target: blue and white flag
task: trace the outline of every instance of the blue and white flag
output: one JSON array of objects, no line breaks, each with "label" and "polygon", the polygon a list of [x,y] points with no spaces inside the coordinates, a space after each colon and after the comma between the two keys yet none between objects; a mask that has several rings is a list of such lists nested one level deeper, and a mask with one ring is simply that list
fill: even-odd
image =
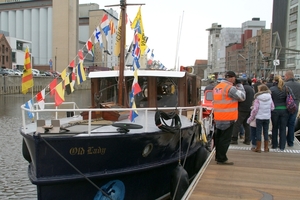
[{"label": "blue and white flag", "polygon": [[103,48],[103,44],[102,37],[99,26],[97,26],[93,34],[94,34],[95,39],[94,40],[95,45],[98,41],[100,44],[100,48]]},{"label": "blue and white flag", "polygon": [[[29,101],[25,103],[25,108],[32,110],[33,110],[33,100],[32,99],[30,100]],[[34,118],[34,113],[33,113],[29,111],[28,110],[27,114],[30,119]]]}]

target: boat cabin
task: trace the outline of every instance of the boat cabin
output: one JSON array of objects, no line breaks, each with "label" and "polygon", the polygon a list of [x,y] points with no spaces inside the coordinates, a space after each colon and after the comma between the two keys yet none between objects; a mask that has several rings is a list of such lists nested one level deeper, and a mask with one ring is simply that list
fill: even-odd
[{"label": "boat cabin", "polygon": [[[170,71],[148,70],[138,70],[138,83],[142,91],[134,96],[134,100],[137,108],[148,107],[177,107],[196,106],[201,99],[201,78],[193,74],[182,71]],[[119,79],[118,78],[119,70],[113,71],[102,71],[90,72],[89,76],[91,79],[91,103],[92,107],[99,108],[104,107],[108,104],[112,104],[120,106],[129,107],[130,103],[130,96],[134,79],[134,72],[129,70],[124,72],[124,79],[122,91],[123,93],[123,97],[121,103],[118,102],[118,93],[120,89],[118,83]]]}]

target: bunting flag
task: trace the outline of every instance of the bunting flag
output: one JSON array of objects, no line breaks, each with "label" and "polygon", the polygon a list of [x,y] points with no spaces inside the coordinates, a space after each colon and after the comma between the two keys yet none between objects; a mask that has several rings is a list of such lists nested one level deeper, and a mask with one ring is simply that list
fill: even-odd
[{"label": "bunting flag", "polygon": [[94,48],[94,44],[91,50],[92,60],[93,63],[94,61],[94,53],[95,49]]},{"label": "bunting flag", "polygon": [[[27,102],[26,102],[24,107],[28,109],[33,110],[33,100],[32,99],[30,100]],[[34,118],[34,113],[33,113],[29,111],[28,110],[27,114],[30,119]]]},{"label": "bunting flag", "polygon": [[148,65],[152,65],[154,59],[154,55],[153,51],[155,50],[152,49],[150,58],[147,63]]},{"label": "bunting flag", "polygon": [[98,41],[100,45],[100,49],[103,48],[103,43],[101,34],[100,30],[101,29],[97,26],[93,34],[94,34],[95,39],[94,40],[95,45]]},{"label": "bunting flag", "polygon": [[103,14],[105,15],[102,17],[101,23],[101,27],[106,37],[107,42],[109,41],[108,38],[108,33],[110,30],[108,15],[107,14]]},{"label": "bunting flag", "polygon": [[29,91],[27,90],[33,87],[33,75],[32,71],[31,64],[30,56],[28,46],[25,51],[24,67],[22,77],[22,93],[25,94]]},{"label": "bunting flag", "polygon": [[41,110],[43,110],[45,106],[45,89],[43,89],[43,90],[39,92],[36,96],[36,100]]},{"label": "bunting flag", "polygon": [[67,69],[65,69],[61,72],[61,76],[62,80],[65,80],[67,76]]},{"label": "bunting flag", "polygon": [[72,82],[72,74],[71,72],[65,80],[64,79],[65,85],[65,90],[68,95],[72,93],[74,90]]},{"label": "bunting flag", "polygon": [[131,25],[131,29],[133,29],[138,32],[139,44],[139,46],[141,50],[141,54],[142,56],[147,48],[146,43],[146,37],[145,37],[143,25],[142,20],[141,11],[141,7],[140,7],[136,16],[134,20]]},{"label": "bunting flag", "polygon": [[82,82],[86,80],[86,77],[82,61],[80,61],[77,68],[77,83],[78,85],[82,83]]},{"label": "bunting flag", "polygon": [[109,25],[110,29],[110,33],[112,36],[115,32],[116,34],[116,30],[114,24],[114,23],[111,19]]},{"label": "bunting flag", "polygon": [[141,92],[142,91],[140,85],[138,83],[138,75],[137,70],[134,70],[134,78],[132,86],[133,95],[135,95]]},{"label": "bunting flag", "polygon": [[80,60],[83,60],[84,56],[83,58],[83,54],[82,50],[79,50],[78,52],[78,56]]},{"label": "bunting flag", "polygon": [[138,76],[137,69],[138,68],[134,67],[134,79],[132,85],[132,89],[130,93],[130,107],[134,109],[130,111],[129,118],[132,123],[134,120],[138,115],[138,113],[136,109],[135,111],[136,106],[135,102],[135,98],[134,100],[136,94],[140,93],[142,91],[140,85],[138,83]]},{"label": "bunting flag", "polygon": [[74,88],[76,80],[76,78],[75,71],[74,71],[70,74],[73,74],[71,76],[72,80],[71,78],[71,83],[73,87]]},{"label": "bunting flag", "polygon": [[88,51],[88,53],[92,55],[93,57],[93,48],[94,50],[93,46],[94,47],[92,42],[90,37],[89,39],[86,43],[86,47]]},{"label": "bunting flag", "polygon": [[49,85],[50,93],[51,96],[55,95],[55,88],[57,85],[57,79],[56,78],[52,81],[51,82]]},{"label": "bunting flag", "polygon": [[75,62],[76,61],[72,60],[69,65],[69,67],[70,67],[74,68],[75,66]]},{"label": "bunting flag", "polygon": [[136,30],[134,34],[133,44],[133,48],[132,55],[134,59],[134,62],[138,69],[140,68],[139,60],[140,56],[140,52],[141,50],[139,44],[139,40],[138,33]]},{"label": "bunting flag", "polygon": [[60,105],[65,101],[64,96],[64,92],[62,84],[62,82],[58,84],[55,88],[55,106],[59,106]]},{"label": "bunting flag", "polygon": [[[135,118],[138,117],[138,114],[136,110],[131,110],[129,116],[130,121],[133,122],[134,122]],[[136,108],[136,105],[134,101],[132,104],[132,108]]]},{"label": "bunting flag", "polygon": [[[115,44],[114,53],[115,56],[119,56],[120,52],[120,48],[121,44],[120,45],[121,41],[121,31],[122,27],[121,29],[122,25],[122,13],[121,13],[120,18],[118,24],[117,33],[116,40]],[[124,11],[120,11],[122,12]]]}]

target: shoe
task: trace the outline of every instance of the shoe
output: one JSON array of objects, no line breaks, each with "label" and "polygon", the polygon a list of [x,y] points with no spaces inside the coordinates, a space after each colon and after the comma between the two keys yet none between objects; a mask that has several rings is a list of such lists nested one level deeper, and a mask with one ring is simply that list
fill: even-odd
[{"label": "shoe", "polygon": [[293,147],[295,145],[291,144],[293,145],[288,145],[288,147]]},{"label": "shoe", "polygon": [[234,163],[227,160],[228,161],[221,162],[217,162],[217,164],[224,165],[233,165]]},{"label": "shoe", "polygon": [[250,145],[250,141],[244,141],[243,144]]},{"label": "shoe", "polygon": [[238,142],[234,140],[231,140],[230,144],[238,144]]}]

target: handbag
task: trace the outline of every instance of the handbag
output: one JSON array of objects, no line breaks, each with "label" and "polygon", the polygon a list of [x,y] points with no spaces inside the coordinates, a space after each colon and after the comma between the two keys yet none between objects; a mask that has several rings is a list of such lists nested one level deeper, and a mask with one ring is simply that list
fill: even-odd
[{"label": "handbag", "polygon": [[298,109],[293,97],[293,96],[289,88],[290,87],[286,87],[286,106],[288,110],[289,113],[291,114],[295,113]]}]

